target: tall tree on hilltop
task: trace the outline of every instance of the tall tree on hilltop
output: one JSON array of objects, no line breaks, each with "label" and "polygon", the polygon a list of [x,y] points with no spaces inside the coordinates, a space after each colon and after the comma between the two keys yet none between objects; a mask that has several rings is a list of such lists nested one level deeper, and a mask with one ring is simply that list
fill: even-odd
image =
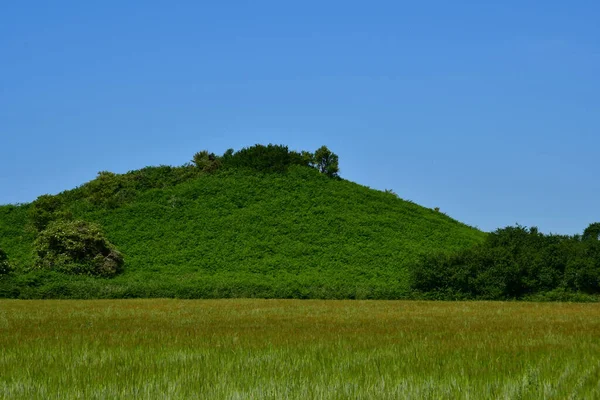
[{"label": "tall tree on hilltop", "polygon": [[339,172],[338,156],[327,148],[325,145],[317,149],[314,155],[315,165],[320,172],[325,174],[331,177],[337,177]]}]

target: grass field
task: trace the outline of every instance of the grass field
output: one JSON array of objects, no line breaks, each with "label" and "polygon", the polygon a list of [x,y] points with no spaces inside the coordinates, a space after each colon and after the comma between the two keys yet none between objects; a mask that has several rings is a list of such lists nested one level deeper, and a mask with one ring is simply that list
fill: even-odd
[{"label": "grass field", "polygon": [[600,398],[600,308],[597,304],[470,302],[237,300],[166,300],[28,301],[0,300],[0,398],[13,399],[59,398],[98,399],[131,398],[288,399],[509,398],[574,398],[591,399]]}]

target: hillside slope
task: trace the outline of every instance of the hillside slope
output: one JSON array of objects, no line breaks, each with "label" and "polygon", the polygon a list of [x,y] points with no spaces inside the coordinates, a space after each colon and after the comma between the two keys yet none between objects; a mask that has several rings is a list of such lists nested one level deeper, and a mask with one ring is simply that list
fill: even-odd
[{"label": "hillside slope", "polygon": [[[345,180],[330,178],[309,167],[293,166],[285,173],[262,173],[242,168],[195,175],[179,181],[154,182],[149,189],[114,191],[121,196],[126,192],[127,201],[116,204],[100,204],[89,195],[91,187],[104,187],[101,177],[79,188],[58,195],[65,210],[75,218],[100,224],[111,242],[125,255],[125,271],[112,280],[31,270],[34,233],[28,225],[28,204],[0,206],[0,247],[6,251],[18,271],[10,277],[0,280],[0,297],[107,297],[175,297],[196,298],[219,297],[338,298],[401,298],[409,295],[408,268],[423,254],[435,251],[460,249],[482,240],[486,234],[454,220],[443,214],[400,199],[393,194],[377,191]],[[138,176],[150,176],[164,166],[128,173]]]}]

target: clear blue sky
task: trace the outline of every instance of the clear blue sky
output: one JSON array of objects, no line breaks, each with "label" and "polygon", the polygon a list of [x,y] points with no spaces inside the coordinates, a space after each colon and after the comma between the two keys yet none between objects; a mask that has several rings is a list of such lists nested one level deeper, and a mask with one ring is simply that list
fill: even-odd
[{"label": "clear blue sky", "polygon": [[428,207],[439,207],[450,216],[487,231],[517,223],[556,233],[579,233],[591,222],[600,220],[600,186],[598,160],[600,141],[600,5],[599,1],[468,1],[311,1],[68,1],[23,1],[0,3],[0,204],[33,201],[38,195],[70,189],[94,178],[99,170],[122,172],[150,165],[182,165],[201,148],[220,153],[258,143],[286,144],[297,150],[314,150],[324,143],[339,155],[342,177],[378,189],[392,189],[401,196]]}]

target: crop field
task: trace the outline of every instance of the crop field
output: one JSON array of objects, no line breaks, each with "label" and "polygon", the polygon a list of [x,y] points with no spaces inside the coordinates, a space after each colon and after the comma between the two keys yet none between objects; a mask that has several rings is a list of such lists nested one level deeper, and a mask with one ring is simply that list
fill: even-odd
[{"label": "crop field", "polygon": [[455,398],[600,399],[600,306],[596,304],[485,302],[336,301],[298,300],[162,300],[34,301],[4,300],[0,303],[0,399],[127,399],[158,398],[245,399],[391,399]]}]

